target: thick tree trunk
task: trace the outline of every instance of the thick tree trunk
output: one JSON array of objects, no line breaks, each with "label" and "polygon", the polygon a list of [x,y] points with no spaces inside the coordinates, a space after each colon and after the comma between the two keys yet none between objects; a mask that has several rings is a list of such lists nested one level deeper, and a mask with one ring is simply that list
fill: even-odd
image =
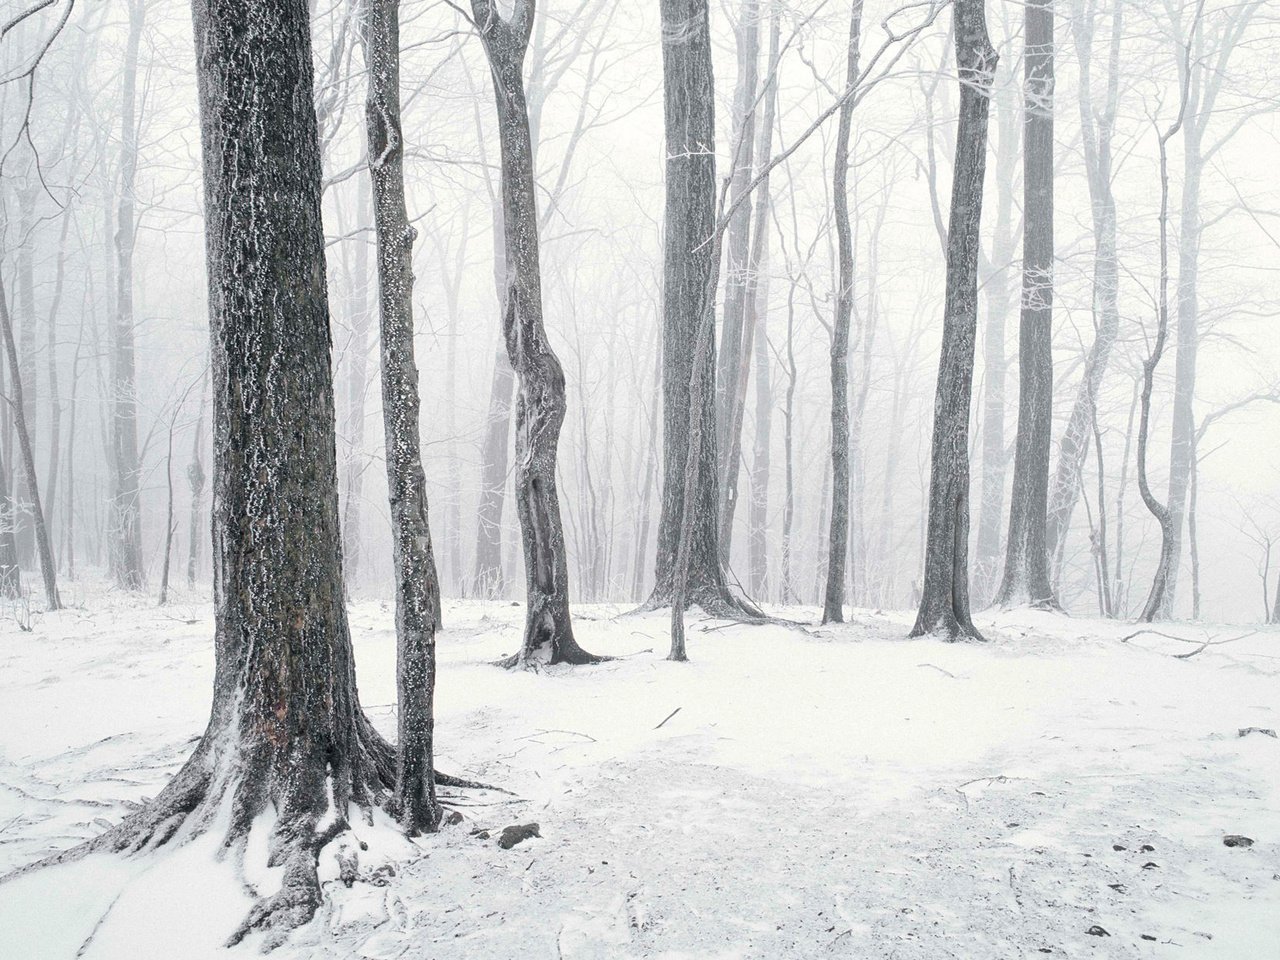
[{"label": "thick tree trunk", "polygon": [[[719,243],[708,242],[716,231],[714,87],[706,0],[661,0],[666,150],[663,327],[663,399],[664,451],[662,505],[657,547],[655,587],[646,605],[650,610],[672,603],[682,520],[686,513],[685,491],[691,453],[698,461],[690,514],[693,523],[688,552],[688,581],[683,603],[700,606],[713,615],[742,615],[748,608],[728,588],[719,552],[714,330],[696,368],[702,381],[696,408],[691,390],[699,328],[710,278],[718,272]],[[698,430],[690,432],[691,411],[699,418]]]},{"label": "thick tree trunk", "polygon": [[977,297],[976,278],[989,108],[989,95],[998,58],[987,35],[984,0],[956,0],[953,6],[955,52],[960,88],[960,105],[947,248],[946,291],[942,346],[935,402],[924,576],[920,606],[912,637],[939,632],[951,639],[981,637],[971,621],[968,578],[969,468],[968,437],[976,330]]},{"label": "thick tree trunk", "polygon": [[225,846],[243,854],[249,830],[263,810],[274,809],[275,819],[268,842],[268,863],[283,868],[279,889],[256,904],[229,942],[238,943],[251,929],[265,929],[268,948],[312,916],[323,897],[315,862],[320,849],[347,830],[349,811],[383,802],[395,784],[394,753],[370,726],[359,704],[343,592],[338,506],[331,345],[320,207],[320,165],[313,91],[309,9],[306,0],[195,0],[194,17],[203,146],[214,434],[215,671],[210,723],[193,756],[152,802],[98,839],[52,859],[63,863],[96,849],[136,852],[166,843],[187,823],[186,836],[216,826],[226,830]]},{"label": "thick tree trunk", "polygon": [[1053,0],[1027,0],[1025,5],[1024,104],[1024,237],[1019,354],[1020,385],[1018,425],[1004,577],[995,602],[1005,606],[1026,604],[1043,608],[1057,608],[1049,582],[1046,531],[1052,431],[1053,378],[1052,337],[1054,230],[1054,21]]},{"label": "thick tree trunk", "polygon": [[[854,248],[848,196],[848,176],[850,161],[850,140],[854,101],[849,97],[840,108],[833,173],[833,213],[837,236],[838,285],[835,294],[835,311],[830,352],[831,402],[831,452],[832,474],[830,527],[823,615],[823,622],[843,622],[848,552],[850,484],[849,364],[848,353],[854,293]],[[845,88],[851,90],[858,80],[862,0],[853,0],[848,40]]]},{"label": "thick tree trunk", "polygon": [[396,797],[399,821],[409,835],[436,831],[442,818],[433,777],[433,698],[436,668],[435,634],[440,622],[440,591],[431,542],[425,479],[420,450],[418,374],[414,353],[412,245],[417,233],[408,221],[403,174],[404,141],[401,126],[399,0],[368,0],[364,10],[365,57],[369,75],[366,108],[366,127],[376,233],[381,334],[381,374],[386,464],[396,588],[398,731]]},{"label": "thick tree trunk", "polygon": [[134,189],[138,150],[137,98],[136,93],[138,58],[145,8],[144,0],[129,0],[129,28],[124,65],[121,128],[119,199],[116,223],[116,301],[111,349],[111,398],[110,413],[113,485],[110,526],[111,566],[116,585],[125,590],[142,590],[145,585],[141,540],[140,464],[138,451],[137,392],[135,369],[135,320],[133,308],[133,262],[136,234]]},{"label": "thick tree trunk", "polygon": [[14,416],[14,426],[28,494],[34,543],[42,576],[48,610],[59,610],[61,606],[57,588],[53,554],[42,508],[31,436],[26,421],[24,399],[24,386],[4,284],[0,277],[0,334],[7,357],[10,380],[8,397]]},{"label": "thick tree trunk", "polygon": [[1119,274],[1117,250],[1116,204],[1112,187],[1112,145],[1119,90],[1119,62],[1124,4],[1118,0],[1113,7],[1106,99],[1101,113],[1096,113],[1092,95],[1092,41],[1095,26],[1091,16],[1077,14],[1072,30],[1080,66],[1079,101],[1085,169],[1090,194],[1094,240],[1093,309],[1096,334],[1085,361],[1085,367],[1067,425],[1060,442],[1056,472],[1051,483],[1046,540],[1051,566],[1051,582],[1058,582],[1072,513],[1081,490],[1081,476],[1099,392],[1119,330]]},{"label": "thick tree trunk", "polygon": [[522,534],[527,594],[526,624],[521,649],[510,661],[512,665],[545,662],[591,663],[600,660],[582,649],[574,639],[569,607],[567,556],[556,481],[557,446],[566,411],[564,371],[547,338],[544,326],[533,158],[522,71],[534,16],[534,0],[516,0],[510,16],[503,18],[493,0],[472,0],[472,11],[491,67],[501,146],[503,206],[507,281],[503,306],[503,332],[509,358],[517,379],[515,496]]}]

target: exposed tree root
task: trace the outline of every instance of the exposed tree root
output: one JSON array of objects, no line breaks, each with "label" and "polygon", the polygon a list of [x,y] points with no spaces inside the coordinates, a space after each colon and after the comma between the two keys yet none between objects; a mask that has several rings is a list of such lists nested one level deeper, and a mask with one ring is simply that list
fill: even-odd
[{"label": "exposed tree root", "polygon": [[[259,814],[272,807],[278,815],[269,843],[268,866],[284,868],[280,890],[258,901],[226,943],[233,946],[255,931],[263,933],[264,951],[280,945],[292,930],[312,920],[323,899],[318,872],[318,856],[325,846],[351,828],[346,814],[350,806],[363,811],[367,822],[372,822],[372,808],[381,806],[394,816],[394,748],[383,739],[360,712],[357,716],[353,755],[340,760],[322,773],[281,774],[266,751],[251,753],[235,748],[216,756],[217,735],[207,733],[193,755],[154,800],[101,835],[0,877],[1,883],[47,867],[72,863],[98,852],[136,854],[155,850],[182,835],[178,843],[185,843],[230,818],[221,848],[243,858],[246,838]],[[513,795],[502,788],[435,771],[436,784],[457,789],[488,790]],[[342,871],[354,879],[354,859]]]}]

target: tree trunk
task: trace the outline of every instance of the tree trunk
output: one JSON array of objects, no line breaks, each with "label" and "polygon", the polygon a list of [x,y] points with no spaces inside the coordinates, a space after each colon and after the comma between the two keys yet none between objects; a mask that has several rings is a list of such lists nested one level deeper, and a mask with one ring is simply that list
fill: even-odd
[{"label": "tree trunk", "polygon": [[506,269],[507,276],[502,319],[506,350],[517,379],[515,497],[521,526],[527,589],[527,614],[522,649],[510,660],[511,665],[544,662],[591,663],[600,660],[582,649],[574,639],[569,607],[567,556],[556,481],[557,446],[566,411],[564,371],[549,342],[544,328],[533,158],[522,71],[534,16],[534,0],[516,0],[510,17],[503,17],[492,0],[472,0],[473,13],[491,69],[500,133]]},{"label": "tree trunk", "polygon": [[1052,349],[1054,182],[1054,21],[1053,0],[1027,0],[1024,8],[1024,239],[1019,350],[1020,394],[1012,493],[1004,575],[996,602],[1003,606],[1028,604],[1040,608],[1057,608],[1049,583],[1046,532],[1048,501],[1048,480],[1052,441],[1053,374]]},{"label": "tree trunk", "polygon": [[138,149],[138,133],[136,88],[139,50],[145,10],[144,0],[129,0],[129,28],[124,65],[121,131],[119,198],[116,226],[116,299],[111,352],[111,394],[110,413],[113,489],[111,501],[111,565],[116,586],[126,590],[142,590],[145,585],[141,541],[140,471],[137,425],[137,391],[135,369],[135,319],[133,309],[133,262],[136,234],[134,189]]},{"label": "tree trunk", "polygon": [[[714,329],[697,368],[702,385],[695,399],[691,390],[698,334],[709,281],[718,270],[719,243],[707,242],[716,231],[714,87],[706,0],[661,0],[666,150],[663,327],[663,395],[664,455],[661,518],[659,527],[654,590],[645,606],[651,610],[671,603],[675,593],[677,557],[683,516],[688,512],[693,522],[688,551],[688,581],[683,603],[697,605],[713,615],[741,616],[747,606],[729,592],[720,557],[716,430]],[[698,461],[691,509],[686,511],[685,491],[691,453]],[[699,418],[698,430],[690,431],[691,413]],[[690,406],[696,398],[702,406]]]},{"label": "tree trunk", "polygon": [[1051,564],[1051,582],[1058,582],[1072,513],[1081,488],[1080,479],[1099,392],[1119,330],[1119,272],[1117,250],[1116,206],[1112,185],[1112,144],[1118,100],[1120,51],[1123,3],[1117,0],[1113,8],[1106,98],[1102,113],[1096,115],[1091,90],[1091,54],[1094,25],[1091,16],[1077,15],[1072,27],[1080,66],[1079,101],[1085,167],[1091,202],[1094,241],[1093,308],[1096,335],[1085,361],[1085,368],[1067,425],[1060,442],[1056,472],[1051,484],[1046,541]]},{"label": "tree trunk", "polygon": [[725,248],[724,281],[725,293],[721,344],[716,381],[717,450],[720,456],[719,550],[722,564],[728,567],[741,455],[741,407],[750,357],[746,326],[755,266],[752,261],[753,196],[743,196],[753,179],[759,74],[759,44],[760,0],[741,0],[739,20],[734,29],[738,71],[734,97],[731,144],[731,202],[741,201],[729,221]]},{"label": "tree trunk", "polygon": [[203,148],[214,422],[215,669],[213,706],[208,728],[190,760],[153,801],[102,837],[54,860],[72,859],[96,848],[135,852],[166,843],[186,821],[193,832],[226,825],[225,845],[242,855],[250,828],[266,808],[277,813],[268,843],[269,864],[284,867],[280,889],[255,905],[229,942],[236,943],[253,928],[265,928],[268,947],[311,918],[323,896],[315,865],[319,850],[347,829],[350,808],[371,808],[394,786],[394,757],[360,709],[344,602],[338,507],[331,347],[320,202],[321,173],[313,88],[309,12],[306,0],[196,0],[193,7]]},{"label": "tree trunk", "polygon": [[1005,428],[1008,361],[1006,354],[1006,326],[1012,305],[1011,267],[1014,254],[1014,200],[1021,133],[1012,84],[1004,82],[994,96],[997,136],[995,183],[995,216],[990,257],[983,286],[986,302],[983,348],[983,390],[981,424],[981,475],[977,534],[975,545],[974,593],[983,606],[995,596],[1001,570],[1005,486],[1009,456]]},{"label": "tree trunk", "polygon": [[[835,292],[835,311],[830,352],[831,394],[831,451],[832,475],[829,544],[823,618],[823,623],[844,621],[843,607],[846,591],[846,564],[848,555],[850,484],[849,364],[848,353],[854,293],[854,250],[848,198],[849,145],[854,105],[853,98],[848,98],[840,108],[833,174],[833,212],[837,236],[838,287]],[[848,40],[845,89],[852,89],[858,81],[862,0],[853,0]]]},{"label": "tree trunk", "polygon": [[[0,444],[0,599],[15,599],[21,596],[21,574],[17,557],[17,548],[15,535],[13,502],[9,489],[9,465],[7,451]],[[0,377],[0,390],[4,387],[3,377]]]},{"label": "tree trunk", "polygon": [[41,504],[34,453],[25,414],[23,382],[3,280],[0,277],[0,333],[7,356],[10,376],[9,396],[27,490],[30,498],[31,521],[37,555],[44,585],[47,609],[51,611],[61,608],[56,582],[53,554]]},{"label": "tree trunk", "polygon": [[947,247],[946,288],[942,345],[935,402],[924,576],[919,612],[911,636],[940,632],[950,639],[981,637],[971,621],[968,583],[969,467],[968,439],[976,329],[977,297],[976,276],[989,110],[989,95],[998,58],[988,39],[983,0],[956,0],[953,6],[955,52],[960,89],[960,105]]},{"label": "tree trunk", "polygon": [[[17,252],[17,272],[18,350],[21,367],[12,379],[22,387],[24,398],[21,408],[21,416],[29,437],[38,436],[40,415],[38,404],[39,382],[38,378],[33,253],[31,237],[36,223],[35,203],[38,187],[33,170],[28,170],[27,182],[18,192],[19,221],[22,235],[26,240]],[[17,516],[16,537],[19,564],[30,568],[37,560],[38,553],[35,534],[32,481],[24,466],[17,474],[15,483]],[[16,406],[13,412],[15,427],[19,412]],[[15,461],[23,461],[20,449]]]},{"label": "tree trunk", "polygon": [[368,0],[364,11],[365,53],[369,75],[366,108],[366,126],[376,232],[381,333],[381,374],[386,464],[396,587],[398,730],[396,802],[400,823],[409,835],[436,831],[442,818],[433,777],[433,697],[436,668],[435,634],[440,622],[440,593],[431,540],[425,478],[420,451],[418,373],[414,353],[412,246],[416,233],[407,216],[403,169],[404,142],[401,128],[399,0]]}]

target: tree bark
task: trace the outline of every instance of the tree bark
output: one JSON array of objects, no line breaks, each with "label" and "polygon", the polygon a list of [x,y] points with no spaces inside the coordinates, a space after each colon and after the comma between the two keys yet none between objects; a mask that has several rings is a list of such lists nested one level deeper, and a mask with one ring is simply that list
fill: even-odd
[{"label": "tree bark", "polygon": [[1057,608],[1049,582],[1046,534],[1052,430],[1053,379],[1052,340],[1054,230],[1054,0],[1027,0],[1024,6],[1024,237],[1019,349],[1019,410],[1007,546],[1003,580],[995,602],[1004,606],[1025,604],[1041,608]]},{"label": "tree bark", "polygon": [[[830,526],[823,614],[823,622],[844,622],[843,606],[846,594],[846,565],[848,556],[850,485],[849,361],[848,354],[854,293],[854,249],[848,197],[848,174],[850,162],[850,140],[854,101],[849,97],[840,108],[836,141],[833,177],[833,212],[837,237],[838,286],[835,292],[835,311],[830,352],[831,401],[831,451],[832,473]],[[862,0],[853,0],[848,40],[845,88],[852,89],[858,80]]]},{"label": "tree bark", "polygon": [[9,398],[30,505],[33,536],[45,592],[47,609],[51,611],[61,609],[61,604],[57,588],[53,554],[42,508],[33,447],[25,415],[23,380],[5,288],[0,277],[0,335],[3,339],[10,372]]},{"label": "tree bark", "polygon": [[509,17],[502,16],[493,0],[472,0],[473,15],[491,68],[500,134],[505,247],[507,273],[502,322],[508,356],[517,379],[515,497],[521,526],[526,577],[527,611],[523,643],[509,664],[596,662],[600,659],[582,649],[574,639],[569,607],[567,554],[556,483],[557,446],[566,411],[564,371],[546,336],[544,325],[532,146],[523,80],[523,65],[535,13],[534,0],[516,0]]},{"label": "tree bark", "polygon": [[[743,615],[745,605],[729,591],[720,557],[718,520],[719,508],[716,434],[714,329],[696,368],[702,384],[695,399],[692,388],[698,334],[709,281],[718,271],[719,243],[709,242],[716,230],[714,87],[706,0],[661,0],[666,148],[663,326],[663,395],[664,455],[661,518],[659,528],[654,589],[645,606],[651,610],[671,603],[675,594],[677,558],[683,517],[688,513],[693,523],[687,555],[688,581],[682,603],[699,606],[712,615]],[[686,477],[690,472],[690,455],[698,460],[691,507],[686,511]],[[700,418],[696,432],[690,429],[692,415]]]},{"label": "tree bark", "polygon": [[741,0],[739,21],[734,26],[738,73],[734,96],[731,144],[731,203],[740,201],[728,224],[724,271],[724,301],[721,348],[717,357],[716,398],[717,450],[720,456],[719,550],[722,564],[728,566],[741,456],[741,409],[749,363],[747,319],[755,266],[752,259],[752,235],[754,196],[743,196],[753,178],[756,142],[760,7],[760,0]]},{"label": "tree bark", "polygon": [[1006,326],[1012,307],[1013,292],[1010,277],[1015,243],[1014,200],[1021,133],[1012,83],[1002,83],[993,97],[996,115],[997,143],[995,155],[995,214],[990,255],[983,287],[986,303],[983,345],[983,387],[981,425],[981,480],[979,490],[978,528],[975,545],[974,592],[981,606],[993,599],[1000,582],[1005,488],[1009,457],[1005,429],[1008,361],[1006,353]]},{"label": "tree bark", "polygon": [[956,0],[953,5],[955,53],[960,90],[960,105],[948,234],[943,339],[935,401],[924,577],[919,611],[911,636],[940,633],[951,639],[981,637],[971,621],[968,580],[969,468],[968,437],[976,331],[978,242],[981,216],[990,95],[998,57],[987,35],[984,0]]},{"label": "tree bark", "polygon": [[433,777],[433,699],[436,669],[435,635],[440,622],[440,589],[431,543],[425,475],[420,453],[418,373],[414,353],[412,246],[416,233],[407,216],[403,169],[404,142],[401,126],[399,0],[367,0],[364,12],[365,55],[369,74],[366,108],[366,126],[376,234],[381,335],[381,374],[386,464],[396,587],[398,725],[396,803],[399,821],[409,835],[436,831],[442,818]]},{"label": "tree bark", "polygon": [[1094,242],[1093,309],[1096,334],[1085,361],[1085,368],[1059,448],[1056,471],[1051,483],[1046,542],[1051,564],[1051,582],[1058,582],[1072,513],[1081,489],[1080,477],[1089,444],[1089,436],[1100,389],[1119,330],[1119,272],[1117,250],[1116,204],[1113,189],[1112,141],[1118,104],[1120,52],[1124,4],[1118,0],[1113,8],[1106,96],[1102,111],[1096,113],[1092,95],[1092,57],[1093,19],[1078,8],[1072,29],[1080,67],[1079,100],[1085,168],[1091,203]]},{"label": "tree bark", "polygon": [[124,67],[122,100],[119,195],[116,223],[116,300],[111,351],[111,394],[110,413],[113,489],[111,501],[110,555],[114,581],[122,590],[142,590],[145,586],[141,539],[140,461],[138,452],[137,391],[135,368],[135,319],[133,307],[133,260],[136,241],[135,180],[138,153],[137,84],[138,57],[145,12],[144,0],[129,0],[129,26]]}]

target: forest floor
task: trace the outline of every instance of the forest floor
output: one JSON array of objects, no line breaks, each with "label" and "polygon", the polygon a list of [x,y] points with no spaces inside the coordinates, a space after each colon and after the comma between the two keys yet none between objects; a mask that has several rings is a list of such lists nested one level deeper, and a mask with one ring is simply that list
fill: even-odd
[{"label": "forest floor", "polygon": [[[521,674],[489,665],[517,647],[522,605],[446,602],[437,705],[438,768],[506,787],[518,796],[448,791],[467,819],[423,841],[404,841],[383,821],[356,830],[370,845],[354,887],[328,882],[322,912],[274,955],[283,958],[560,958],[968,958],[1061,957],[1280,958],[1280,740],[1241,728],[1280,729],[1280,631],[1195,625],[1161,628],[1188,640],[1243,638],[1197,651],[1198,645],[1146,634],[1122,643],[1133,626],[1019,611],[980,616],[988,644],[904,641],[909,616],[859,611],[848,626],[728,626],[691,617],[690,664],[665,663],[669,619],[602,605],[576,608],[577,637],[588,650],[625,657],[602,665]],[[33,632],[20,632],[6,611],[0,625],[0,873],[96,834],[160,788],[186,757],[207,719],[213,663],[210,605],[178,602],[163,609],[108,593],[93,593],[88,604],[53,615],[36,614]],[[218,947],[273,876],[257,843],[242,867],[219,858],[211,836],[134,858],[97,856],[0,885],[0,956],[10,960],[192,960],[229,955]],[[378,727],[394,733],[394,625],[388,602],[355,602],[351,618],[362,700]],[[504,851],[495,842],[503,826],[536,821],[542,835]],[[1255,839],[1250,848],[1223,845],[1227,834]],[[816,610],[791,608],[785,615],[813,621]]]}]

